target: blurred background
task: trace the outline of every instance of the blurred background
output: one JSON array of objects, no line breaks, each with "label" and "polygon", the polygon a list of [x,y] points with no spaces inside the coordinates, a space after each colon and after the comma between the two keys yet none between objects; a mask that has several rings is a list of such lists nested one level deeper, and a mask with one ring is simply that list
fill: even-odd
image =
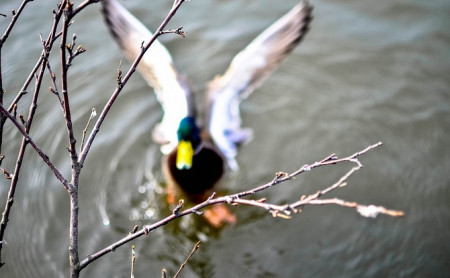
[{"label": "blurred background", "polygon": [[[423,1],[413,0],[315,0],[313,26],[304,41],[257,91],[241,105],[243,124],[254,129],[254,140],[242,147],[238,157],[240,171],[227,177],[224,183],[225,191],[232,193],[248,189],[271,180],[277,171],[289,172],[335,153],[342,158],[381,140],[385,145],[361,157],[364,168],[351,177],[347,186],[329,195],[364,204],[374,204],[405,211],[405,217],[398,219],[382,216],[375,219],[364,218],[351,209],[332,206],[308,207],[290,220],[276,219],[256,208],[248,207],[231,208],[238,218],[236,225],[215,229],[196,216],[179,219],[134,242],[137,254],[135,277],[160,277],[162,267],[173,275],[198,240],[203,243],[182,273],[182,277],[448,277],[450,273],[450,151],[450,80],[450,2],[442,0]],[[165,199],[159,149],[151,140],[151,129],[161,119],[162,112],[152,92],[137,73],[117,101],[99,133],[84,167],[80,184],[80,257],[84,258],[128,234],[134,225],[152,223],[170,214]],[[7,263],[0,271],[0,277],[68,277],[69,198],[67,192],[32,149],[28,148],[5,238],[8,244],[3,247],[2,260]],[[187,1],[169,25],[172,29],[182,25],[188,33],[185,39],[175,35],[166,35],[161,39],[171,52],[178,70],[189,79],[199,101],[203,100],[206,83],[216,75],[224,72],[233,56],[263,30],[297,3],[291,0],[201,1]],[[93,106],[100,112],[115,87],[118,64],[125,71],[129,66],[107,31],[97,4],[90,7],[77,17],[70,30],[78,36],[77,42],[88,50],[72,63],[69,84],[72,110],[78,143]],[[46,38],[52,23],[52,11],[58,1],[34,1],[28,5],[3,49],[2,65],[7,104],[16,95],[41,53],[40,32]],[[46,92],[51,83],[46,77],[31,135],[68,178],[70,173],[65,125],[56,96]],[[329,186],[345,173],[352,165],[339,165],[315,170],[256,196],[277,203],[291,202]],[[127,277],[130,271],[131,249],[127,244],[87,267],[80,277]],[[153,30],[161,23],[174,1],[119,1]],[[6,123],[3,142],[4,168],[12,171],[21,137],[11,123]],[[8,0],[0,2],[0,12],[9,16],[0,18],[2,34],[10,20],[10,10],[18,8],[19,1]],[[0,181],[0,205],[3,211],[9,184],[3,177]],[[27,94],[18,111],[27,115],[31,94]],[[56,43],[51,62],[54,71],[59,72]]]}]

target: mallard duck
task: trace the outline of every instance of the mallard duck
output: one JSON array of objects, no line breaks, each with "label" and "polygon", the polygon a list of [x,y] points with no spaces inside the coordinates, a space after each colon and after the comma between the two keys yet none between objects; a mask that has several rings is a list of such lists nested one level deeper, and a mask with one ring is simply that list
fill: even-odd
[{"label": "mallard duck", "polygon": [[[312,8],[307,1],[298,4],[254,39],[249,45],[235,56],[224,75],[217,77],[208,85],[206,118],[202,129],[199,127],[191,91],[174,67],[171,56],[167,50],[159,41],[155,41],[143,58],[137,69],[153,89],[164,113],[161,122],[157,124],[152,133],[154,141],[160,144],[163,156],[163,170],[168,186],[176,185],[194,202],[203,201],[212,191],[227,169],[237,170],[236,154],[238,146],[252,137],[251,129],[242,128],[239,110],[239,103],[258,87],[266,78],[294,48],[303,38],[309,29],[309,25],[312,18]],[[144,25],[115,0],[102,0],[102,11],[109,30],[129,60],[133,61],[140,52],[142,43],[151,38],[152,34]],[[232,222],[234,218],[228,215],[224,217],[224,221]]]}]

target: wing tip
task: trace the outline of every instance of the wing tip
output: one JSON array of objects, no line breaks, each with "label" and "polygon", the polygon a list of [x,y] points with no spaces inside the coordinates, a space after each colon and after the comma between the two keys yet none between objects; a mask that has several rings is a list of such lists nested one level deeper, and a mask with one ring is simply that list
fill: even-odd
[{"label": "wing tip", "polygon": [[114,8],[111,6],[112,4],[110,0],[101,0],[101,5],[100,10],[103,16],[104,21],[111,35],[121,48],[123,48],[123,45],[119,35],[115,27],[114,18],[113,20],[114,14]]},{"label": "wing tip", "polygon": [[295,11],[295,16],[298,20],[297,24],[299,25],[299,28],[297,33],[298,37],[293,41],[293,45],[292,50],[296,45],[302,41],[305,36],[309,31],[311,27],[311,23],[314,17],[313,14],[314,6],[309,3],[309,1],[302,1],[302,2],[292,9],[293,10]]}]

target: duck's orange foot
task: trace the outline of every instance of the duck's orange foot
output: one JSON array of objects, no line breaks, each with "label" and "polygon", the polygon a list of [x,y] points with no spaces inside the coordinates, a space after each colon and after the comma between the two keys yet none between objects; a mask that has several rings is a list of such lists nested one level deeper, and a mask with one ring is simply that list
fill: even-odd
[{"label": "duck's orange foot", "polygon": [[166,202],[170,205],[174,205],[176,202],[176,195],[177,195],[175,191],[173,189],[169,188],[167,188],[166,191]]},{"label": "duck's orange foot", "polygon": [[203,215],[211,225],[217,228],[218,228],[227,223],[232,224],[236,223],[236,216],[230,212],[226,204],[219,203],[205,209]]}]

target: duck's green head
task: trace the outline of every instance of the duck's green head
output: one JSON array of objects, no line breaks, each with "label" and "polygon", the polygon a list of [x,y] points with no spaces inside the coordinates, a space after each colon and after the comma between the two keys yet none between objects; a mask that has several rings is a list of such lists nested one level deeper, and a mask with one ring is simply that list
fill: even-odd
[{"label": "duck's green head", "polygon": [[181,120],[177,133],[178,137],[178,141],[176,165],[177,169],[182,170],[189,170],[192,166],[193,159],[194,153],[196,149],[200,144],[200,132],[198,126],[197,126],[193,117],[186,117]]}]

